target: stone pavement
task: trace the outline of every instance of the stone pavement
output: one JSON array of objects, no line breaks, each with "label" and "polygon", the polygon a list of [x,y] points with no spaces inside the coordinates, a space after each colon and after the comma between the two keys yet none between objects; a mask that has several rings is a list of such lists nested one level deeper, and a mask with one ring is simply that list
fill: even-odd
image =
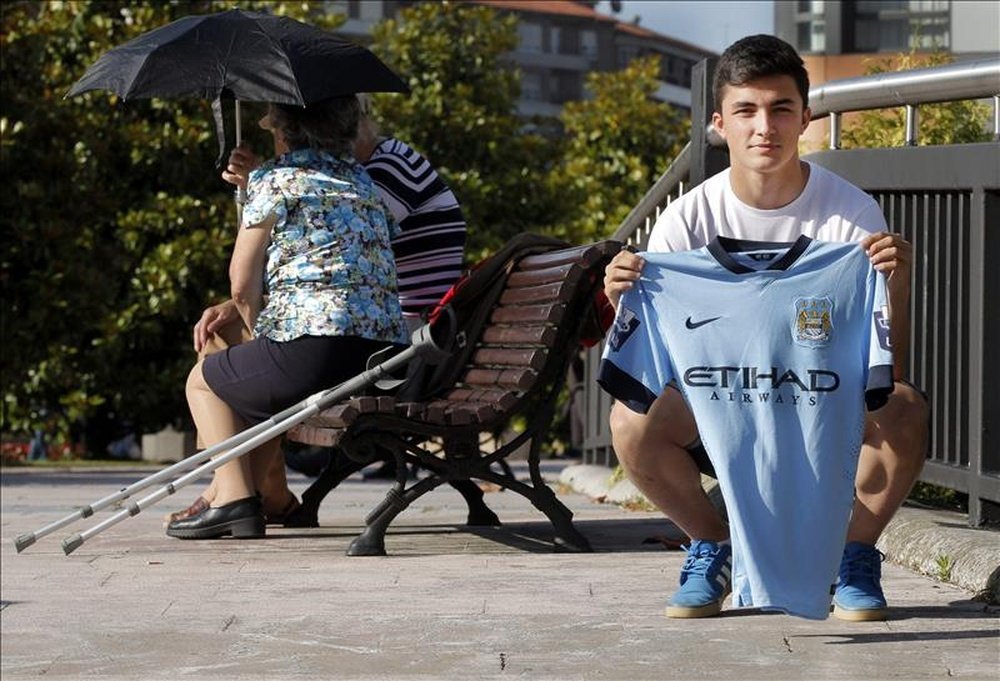
[{"label": "stone pavement", "polygon": [[[888,622],[809,621],[783,615],[734,610],[708,620],[668,620],[661,614],[665,597],[673,588],[684,555],[655,540],[670,530],[659,515],[596,502],[561,485],[559,493],[596,549],[591,554],[555,553],[547,520],[519,495],[492,491],[486,499],[506,524],[500,529],[465,529],[462,499],[450,489],[435,490],[401,515],[387,538],[388,558],[348,558],[343,554],[366,512],[383,496],[387,484],[352,478],[325,501],[317,529],[270,529],[266,540],[182,542],[164,537],[162,515],[189,502],[204,487],[201,483],[89,540],[69,558],[58,544],[64,536],[91,526],[94,518],[63,529],[16,555],[12,540],[135,481],[150,470],[56,470],[3,469],[1,485],[0,674],[5,679],[389,679],[452,681],[476,679],[771,679],[997,679],[1000,672],[1000,609],[973,600],[970,592],[887,562],[883,582],[893,610]],[[546,477],[555,482],[564,466],[546,461]],[[292,486],[299,493],[310,481],[293,475]]]}]

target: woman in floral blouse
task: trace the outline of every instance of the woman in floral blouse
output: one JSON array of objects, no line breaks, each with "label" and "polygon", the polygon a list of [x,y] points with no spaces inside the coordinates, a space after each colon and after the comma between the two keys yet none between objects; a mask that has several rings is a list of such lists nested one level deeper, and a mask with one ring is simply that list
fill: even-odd
[{"label": "woman in floral blouse", "polygon": [[[229,268],[232,300],[208,309],[194,332],[197,350],[214,328],[239,319],[253,332],[253,339],[208,356],[194,366],[187,383],[187,399],[204,447],[214,445],[319,391],[327,389],[363,371],[368,357],[391,344],[407,344],[408,336],[397,293],[396,273],[390,241],[397,228],[380,199],[370,177],[349,153],[357,130],[359,109],[355,96],[331,98],[303,108],[272,104],[260,125],[274,135],[275,157],[249,174],[248,196]],[[269,496],[262,484],[285,486],[284,475],[277,481],[267,473],[284,466],[276,442],[225,464],[216,470],[212,503],[200,512],[171,520],[166,533],[176,538],[263,537],[265,520],[258,494]]]}]

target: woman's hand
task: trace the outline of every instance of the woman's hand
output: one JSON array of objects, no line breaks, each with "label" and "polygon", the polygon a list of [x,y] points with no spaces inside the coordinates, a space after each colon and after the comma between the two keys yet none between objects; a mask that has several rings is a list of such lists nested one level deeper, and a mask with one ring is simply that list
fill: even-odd
[{"label": "woman's hand", "polygon": [[200,353],[211,337],[216,331],[239,317],[239,312],[234,301],[230,299],[224,302],[205,309],[201,317],[194,327],[193,332],[193,342],[195,351]]},{"label": "woman's hand", "polygon": [[247,186],[248,177],[250,172],[260,165],[260,159],[251,151],[245,145],[241,144],[233,149],[230,155],[226,169],[222,173],[222,177],[225,181],[245,190]]}]

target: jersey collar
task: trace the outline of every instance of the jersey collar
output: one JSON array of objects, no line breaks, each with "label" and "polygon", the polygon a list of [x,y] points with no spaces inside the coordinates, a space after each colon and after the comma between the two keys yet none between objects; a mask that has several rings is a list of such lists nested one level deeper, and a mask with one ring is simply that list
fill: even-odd
[{"label": "jersey collar", "polygon": [[[747,274],[757,271],[780,270],[786,270],[801,256],[812,241],[809,237],[802,235],[794,242],[771,242],[735,239],[726,237],[718,236],[707,245],[708,252],[724,267],[735,274]],[[762,270],[754,270],[738,262],[732,257],[731,253],[765,249],[787,249],[784,255],[779,258]]]}]

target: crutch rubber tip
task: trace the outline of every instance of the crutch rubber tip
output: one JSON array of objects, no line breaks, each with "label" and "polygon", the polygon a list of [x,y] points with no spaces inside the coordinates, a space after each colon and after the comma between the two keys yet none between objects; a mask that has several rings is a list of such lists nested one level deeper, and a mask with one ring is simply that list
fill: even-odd
[{"label": "crutch rubber tip", "polygon": [[17,553],[19,553],[36,542],[36,538],[34,533],[29,533],[18,536],[14,541]]},{"label": "crutch rubber tip", "polygon": [[65,554],[68,555],[81,546],[85,542],[80,534],[76,534],[63,540],[62,545]]}]

